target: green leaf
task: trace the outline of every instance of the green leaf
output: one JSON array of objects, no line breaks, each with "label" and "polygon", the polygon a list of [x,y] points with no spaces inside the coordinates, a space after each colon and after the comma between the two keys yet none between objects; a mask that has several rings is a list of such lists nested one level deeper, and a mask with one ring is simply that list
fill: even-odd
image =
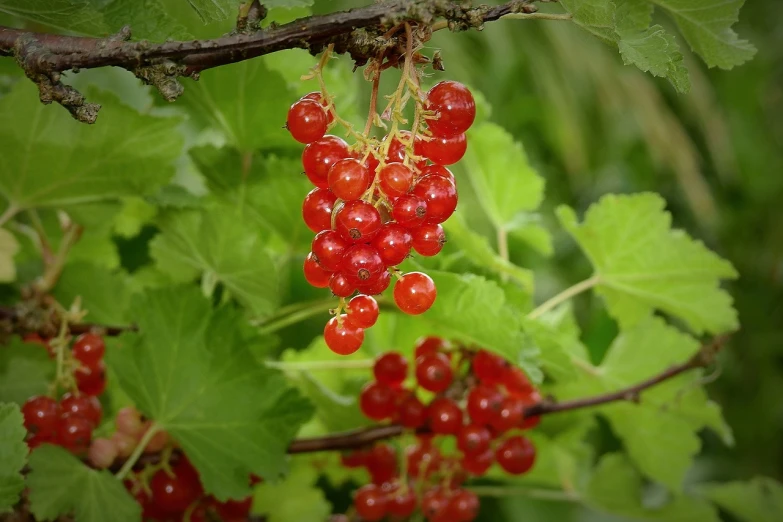
[{"label": "green leaf", "polygon": [[102,15],[88,1],[82,0],[0,0],[0,12],[47,26],[61,32],[74,32],[84,34],[97,35],[107,31]]},{"label": "green leaf", "polygon": [[682,34],[694,51],[702,57],[708,66],[730,69],[751,59],[757,53],[755,48],[749,41],[741,40],[731,28],[738,20],[739,11],[745,0],[648,0],[667,11],[676,22]]},{"label": "green leaf", "polygon": [[187,0],[191,7],[193,8],[204,23],[223,20],[236,15],[239,4],[239,0]]},{"label": "green leaf", "polygon": [[84,262],[78,262],[67,265],[60,278],[53,292],[54,297],[62,304],[68,307],[78,296],[81,300],[81,309],[89,311],[85,319],[92,323],[121,326],[131,324],[135,318],[128,312],[131,295],[131,291],[127,276],[121,272],[115,272]]},{"label": "green leaf", "polygon": [[608,43],[612,43],[616,42],[615,23],[616,5],[613,1],[599,0],[561,0],[561,4],[572,16],[573,22],[599,38]]},{"label": "green leaf", "polygon": [[779,482],[767,477],[756,477],[747,482],[732,482],[721,484],[706,484],[699,487],[701,493],[742,522],[778,522],[783,519],[783,487]]},{"label": "green leaf", "polygon": [[624,62],[627,65],[633,64],[643,71],[651,73],[655,76],[667,78],[679,93],[687,93],[690,89],[690,78],[678,45],[673,35],[669,34],[661,25],[655,25],[640,32],[621,32],[618,46]]},{"label": "green leaf", "polygon": [[117,480],[110,472],[94,470],[62,448],[50,445],[43,445],[32,452],[29,459],[30,472],[27,477],[31,510],[37,520],[53,520],[73,512],[75,522],[105,522],[107,513],[111,513],[111,520],[118,522],[139,522],[141,518],[141,508],[124,488],[121,481]]},{"label": "green leaf", "polygon": [[39,344],[25,343],[18,337],[13,337],[6,346],[0,347],[0,402],[13,402],[21,405],[30,397],[47,393],[48,387],[55,370],[55,365],[50,359],[46,348]]},{"label": "green leaf", "polygon": [[556,380],[570,381],[577,375],[573,360],[584,361],[590,361],[587,349],[581,342],[579,338],[580,333],[570,304],[565,304],[536,319],[523,318],[522,324],[526,332],[540,349],[540,360],[545,373]]},{"label": "green leaf", "polygon": [[566,206],[559,207],[557,213],[562,225],[575,239],[590,260],[595,270],[598,292],[604,299],[611,315],[618,320],[623,328],[629,328],[643,320],[657,309],[681,318],[696,332],[719,333],[737,329],[737,315],[730,296],[719,285],[721,279],[736,278],[737,274],[731,264],[707,249],[701,242],[692,239],[681,230],[671,230],[671,215],[664,211],[665,202],[659,195],[648,193],[632,195],[607,195],[588,209],[583,223],[579,224],[574,211]]},{"label": "green leaf", "polygon": [[720,522],[717,512],[712,506],[702,500],[684,496],[675,496],[665,505],[654,508],[645,508],[642,496],[642,478],[624,455],[617,453],[605,455],[600,461],[586,488],[585,495],[585,503],[602,511],[631,518],[635,520],[671,522]]},{"label": "green leaf", "polygon": [[239,498],[249,495],[248,477],[252,472],[268,479],[275,478],[285,466],[286,448],[300,426],[312,413],[312,407],[296,391],[287,387],[281,374],[256,362],[247,347],[252,341],[243,337],[239,325],[245,324],[239,312],[228,308],[213,311],[195,287],[175,287],[150,291],[133,299],[132,308],[137,314],[140,333],[123,335],[124,347],[107,353],[109,365],[119,379],[120,385],[141,411],[176,439],[199,472],[205,489],[220,499]]},{"label": "green leaf", "polygon": [[0,283],[13,282],[16,278],[16,269],[13,257],[18,253],[20,247],[18,242],[13,234],[4,228],[0,228]]},{"label": "green leaf", "polygon": [[23,417],[18,405],[12,404],[0,403],[0,514],[7,511],[18,502],[20,494],[24,488],[24,480],[21,473],[26,461],[28,450],[25,440],[26,432],[23,422]]},{"label": "green leaf", "polygon": [[264,245],[257,229],[242,217],[241,209],[222,204],[213,204],[201,210],[169,211],[160,222],[161,233],[150,242],[150,252],[158,267],[178,281],[187,281],[199,276],[213,287],[215,282],[220,282],[240,302],[249,308],[254,315],[263,316],[273,311],[279,302],[279,290],[278,271]]},{"label": "green leaf", "polygon": [[332,511],[331,506],[325,497],[324,492],[316,484],[318,477],[318,472],[314,466],[299,459],[295,464],[290,474],[283,481],[276,483],[263,483],[258,487],[254,496],[254,505],[260,508],[252,511],[263,516],[269,522],[321,522],[328,519]]},{"label": "green leaf", "polygon": [[185,40],[194,38],[177,20],[169,15],[160,0],[113,0],[101,8],[101,12],[110,30],[119,31],[124,25],[131,26],[133,39],[147,39],[160,42],[170,39]]},{"label": "green leaf", "polygon": [[[169,180],[174,173],[172,163],[179,154],[182,146],[181,134],[177,129],[178,119],[142,115],[123,105],[112,96],[105,94],[98,96],[103,105],[100,120],[94,125],[87,125],[74,121],[62,107],[40,104],[35,87],[28,82],[19,82],[8,95],[0,99],[0,139],[4,144],[3,167],[0,171],[0,193],[17,208],[55,207],[149,193]],[[89,96],[97,97],[96,91]]]}]

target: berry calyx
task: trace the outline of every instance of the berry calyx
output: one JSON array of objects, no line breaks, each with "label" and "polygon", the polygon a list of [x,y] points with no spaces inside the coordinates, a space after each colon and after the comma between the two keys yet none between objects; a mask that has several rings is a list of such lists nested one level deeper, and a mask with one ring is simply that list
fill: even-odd
[{"label": "berry calyx", "polygon": [[338,317],[331,318],[327,323],[324,330],[324,338],[327,345],[332,351],[340,355],[348,355],[357,351],[363,342],[364,338],[364,329],[350,325],[347,320],[347,316],[344,314],[340,316],[342,322],[342,326],[338,326]]},{"label": "berry calyx", "polygon": [[416,315],[426,312],[433,304],[437,295],[436,287],[432,279],[427,275],[421,272],[411,272],[402,276],[395,284],[393,293],[395,302],[401,311],[410,315]]},{"label": "berry calyx", "polygon": [[424,223],[427,216],[428,207],[425,199],[415,194],[406,194],[397,198],[393,204],[392,209],[392,217],[398,224],[407,228],[411,228],[419,226]]},{"label": "berry calyx", "polygon": [[386,270],[384,265],[377,250],[370,245],[362,244],[358,244],[350,247],[346,250],[341,261],[340,272],[347,277],[349,283],[356,286],[364,284],[368,284],[378,277]]},{"label": "berry calyx", "polygon": [[413,195],[418,196],[421,200],[426,201],[426,214],[425,219],[427,223],[436,224],[444,222],[452,215],[456,208],[458,199],[456,187],[454,183],[443,177],[438,175],[430,175],[424,177],[419,180],[413,190]]},{"label": "berry calyx", "polygon": [[389,286],[391,282],[391,275],[388,271],[384,271],[373,281],[367,284],[362,284],[358,285],[359,292],[368,295],[378,295],[385,291]]},{"label": "berry calyx", "polygon": [[377,209],[371,205],[363,201],[356,200],[347,202],[338,212],[335,219],[335,227],[337,231],[344,240],[351,243],[366,243],[371,241],[378,233],[382,225],[381,217]]}]

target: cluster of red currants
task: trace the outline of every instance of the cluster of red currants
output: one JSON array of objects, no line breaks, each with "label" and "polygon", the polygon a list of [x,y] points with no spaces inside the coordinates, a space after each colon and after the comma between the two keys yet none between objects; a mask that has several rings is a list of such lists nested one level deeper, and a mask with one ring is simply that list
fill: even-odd
[{"label": "cluster of red currants", "polygon": [[[427,122],[413,131],[393,131],[379,141],[366,136],[352,147],[339,137],[324,134],[337,118],[333,108],[319,92],[310,93],[292,105],[288,113],[287,126],[295,140],[307,144],[301,156],[305,173],[316,187],[306,197],[303,204],[303,220],[316,235],[304,263],[305,278],[314,287],[330,289],[335,296],[346,299],[358,291],[364,297],[362,307],[374,299],[370,296],[382,293],[396,276],[393,293],[394,301],[403,312],[413,315],[424,313],[434,303],[437,293],[433,279],[421,272],[402,273],[396,267],[408,257],[412,249],[422,256],[435,256],[446,242],[442,223],[452,215],[457,205],[457,191],[454,176],[446,166],[460,161],[467,148],[465,133],[475,119],[475,102],[469,90],[458,82],[444,81],[434,86],[419,103]],[[330,349],[339,354],[352,354],[362,345],[365,330],[374,324],[378,314],[358,314],[349,306],[344,311],[341,306],[325,327],[325,338]]]},{"label": "cluster of red currants", "polygon": [[[348,467],[366,467],[373,481],[359,489],[354,499],[354,506],[358,514],[367,521],[381,520],[386,516],[410,516],[418,505],[430,522],[471,522],[478,514],[479,502],[474,493],[460,487],[469,476],[483,476],[495,462],[505,472],[516,475],[528,472],[535,462],[535,446],[521,432],[536,426],[540,418],[525,416],[525,408],[540,401],[540,395],[521,369],[510,365],[504,359],[485,350],[472,351],[461,347],[452,347],[443,339],[428,336],[417,343],[414,373],[416,384],[409,388],[403,386],[410,372],[407,360],[397,352],[386,352],[374,362],[374,381],[366,385],[358,399],[363,415],[375,421],[391,420],[417,433],[416,442],[405,449],[405,477],[400,477],[397,454],[390,444],[379,443],[369,450],[343,455],[343,464]],[[439,448],[449,438],[455,439],[456,450],[445,454]],[[421,401],[422,394],[431,398],[427,402]]]}]

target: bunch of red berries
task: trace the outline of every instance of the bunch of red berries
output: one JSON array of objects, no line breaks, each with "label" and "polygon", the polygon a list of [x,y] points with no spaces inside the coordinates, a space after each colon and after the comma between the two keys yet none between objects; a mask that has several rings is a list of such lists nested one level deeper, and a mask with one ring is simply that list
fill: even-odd
[{"label": "bunch of red berries", "polygon": [[[385,516],[410,516],[418,505],[430,522],[470,522],[478,515],[479,502],[475,494],[461,487],[469,475],[482,477],[495,462],[507,473],[518,475],[530,471],[535,461],[536,452],[532,442],[521,433],[537,425],[540,418],[525,416],[525,408],[540,401],[540,395],[521,369],[510,365],[502,358],[484,350],[473,351],[460,347],[453,347],[438,337],[428,337],[417,342],[414,372],[416,384],[409,388],[403,386],[410,372],[407,360],[397,352],[387,352],[377,359],[374,366],[375,381],[366,384],[358,400],[364,416],[377,421],[390,420],[418,433],[415,443],[404,450],[406,476],[400,476],[397,453],[390,444],[380,443],[368,450],[342,456],[346,467],[366,467],[373,482],[359,489],[354,499],[354,508],[367,521],[381,520]],[[443,455],[440,442],[450,437],[455,438],[457,450]],[[420,396],[430,397],[424,402]]]},{"label": "bunch of red berries", "polygon": [[[325,135],[330,125],[341,123],[327,97],[319,92],[310,93],[292,105],[288,113],[287,127],[295,139],[306,144],[302,157],[304,172],[316,187],[305,197],[302,214],[307,225],[316,235],[304,263],[305,279],[316,288],[329,288],[341,301],[335,315],[327,324],[324,333],[327,345],[338,354],[351,354],[362,345],[365,329],[373,326],[377,317],[377,305],[371,295],[382,293],[396,276],[393,294],[395,302],[402,312],[414,315],[423,313],[434,304],[437,292],[432,278],[421,272],[401,273],[396,267],[408,257],[412,249],[422,256],[435,256],[446,242],[442,224],[455,210],[458,198],[454,176],[446,166],[460,161],[467,148],[465,133],[475,119],[475,103],[469,90],[458,82],[444,81],[436,85],[421,98],[415,96],[418,117],[411,131],[398,131],[396,123],[381,141],[364,135],[353,147],[334,135]],[[341,300],[359,291],[361,313]]]}]

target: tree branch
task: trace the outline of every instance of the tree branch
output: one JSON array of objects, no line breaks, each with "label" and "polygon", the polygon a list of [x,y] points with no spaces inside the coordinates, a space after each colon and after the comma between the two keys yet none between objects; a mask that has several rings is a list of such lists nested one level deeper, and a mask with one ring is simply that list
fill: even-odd
[{"label": "tree branch", "polygon": [[333,43],[335,52],[349,54],[361,66],[371,57],[379,55],[381,51],[398,45],[397,37],[385,39],[381,36],[390,28],[404,21],[412,21],[428,27],[440,19],[453,31],[482,28],[484,23],[500,19],[505,15],[536,12],[533,0],[512,0],[502,5],[466,7],[462,3],[439,0],[416,1],[404,0],[390,0],[347,11],[302,18],[286,24],[261,29],[257,27],[265,13],[259,2],[255,0],[240,9],[235,32],[222,37],[208,40],[174,41],[156,44],[145,41],[130,42],[130,29],[126,27],[118,34],[105,38],[82,37],[31,32],[0,26],[0,56],[14,56],[27,76],[38,85],[41,101],[45,103],[58,102],[70,111],[77,120],[93,124],[100,106],[87,103],[80,93],[60,81],[63,71],[115,66],[129,70],[144,82],[156,86],[166,100],[173,101],[185,90],[178,80],[182,75],[197,79],[200,71],[249,59],[285,49],[302,48],[316,54]]}]

